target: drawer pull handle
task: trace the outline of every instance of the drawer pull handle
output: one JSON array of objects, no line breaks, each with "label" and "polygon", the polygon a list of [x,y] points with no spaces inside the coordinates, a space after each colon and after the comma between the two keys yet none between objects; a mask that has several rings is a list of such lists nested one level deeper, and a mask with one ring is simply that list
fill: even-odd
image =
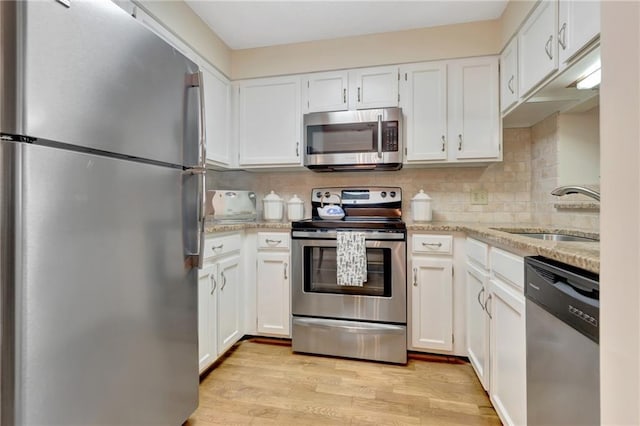
[{"label": "drawer pull handle", "polygon": [[264,241],[268,244],[278,244],[282,243],[282,240],[278,240],[268,239],[268,238]]},{"label": "drawer pull handle", "polygon": [[413,268],[413,286],[417,287],[417,268]]},{"label": "drawer pull handle", "polygon": [[443,244],[441,242],[435,243],[430,243],[422,242],[423,247],[424,246],[433,247],[438,247],[438,248],[442,247]]},{"label": "drawer pull handle", "polygon": [[212,250],[216,251],[214,250],[222,249],[224,245],[225,244],[221,244],[217,246],[214,246],[213,245]]},{"label": "drawer pull handle", "polygon": [[288,265],[287,263],[284,263],[284,280],[287,280],[288,279],[287,275],[287,271]]}]

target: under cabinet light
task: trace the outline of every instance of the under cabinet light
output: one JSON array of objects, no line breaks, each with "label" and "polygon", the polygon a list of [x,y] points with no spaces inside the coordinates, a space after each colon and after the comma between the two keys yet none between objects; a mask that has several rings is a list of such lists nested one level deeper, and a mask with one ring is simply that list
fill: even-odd
[{"label": "under cabinet light", "polygon": [[599,86],[601,82],[601,69],[599,68],[594,71],[585,77],[580,80],[576,82],[576,88],[579,90],[593,89]]}]

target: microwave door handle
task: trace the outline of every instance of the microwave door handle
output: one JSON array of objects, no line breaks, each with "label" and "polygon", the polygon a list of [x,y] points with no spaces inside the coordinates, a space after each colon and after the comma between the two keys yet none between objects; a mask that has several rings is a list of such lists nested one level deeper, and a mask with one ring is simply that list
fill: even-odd
[{"label": "microwave door handle", "polygon": [[378,115],[378,122],[377,143],[377,152],[378,158],[382,159],[382,115]]}]

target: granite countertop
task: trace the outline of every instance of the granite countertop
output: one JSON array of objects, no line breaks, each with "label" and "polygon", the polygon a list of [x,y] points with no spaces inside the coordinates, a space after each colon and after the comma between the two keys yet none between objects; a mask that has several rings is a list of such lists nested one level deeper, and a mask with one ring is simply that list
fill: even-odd
[{"label": "granite countertop", "polygon": [[226,232],[239,231],[247,229],[266,229],[291,230],[291,222],[269,222],[263,221],[236,223],[219,223],[208,221],[205,224],[205,232],[206,234],[222,232]]},{"label": "granite countertop", "polygon": [[[598,238],[598,234],[572,229],[552,227],[544,227],[532,224],[496,224],[449,222],[433,222],[421,223],[406,221],[408,232],[461,232],[492,245],[524,256],[539,255],[599,274],[600,260],[600,247],[599,242],[567,242],[540,240],[524,236],[512,234],[504,231],[510,230],[522,232],[555,233]],[[205,233],[229,232],[250,229],[264,229],[291,230],[291,222],[270,222],[260,221],[253,222],[230,224],[207,222],[205,226]]]},{"label": "granite countertop", "polygon": [[453,232],[463,232],[472,237],[523,256],[539,255],[599,274],[600,260],[600,245],[598,241],[590,242],[568,242],[541,240],[520,235],[513,234],[505,231],[531,232],[536,233],[556,233],[595,238],[599,238],[599,234],[579,230],[529,224],[494,224],[443,222],[419,223],[406,222],[408,231]]}]

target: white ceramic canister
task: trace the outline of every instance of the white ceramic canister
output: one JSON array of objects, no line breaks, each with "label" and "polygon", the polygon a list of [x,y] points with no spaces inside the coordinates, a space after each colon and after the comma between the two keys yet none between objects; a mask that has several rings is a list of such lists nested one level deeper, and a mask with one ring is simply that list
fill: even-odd
[{"label": "white ceramic canister", "polygon": [[265,221],[282,221],[283,217],[283,212],[284,200],[277,194],[272,190],[268,195],[263,198],[263,217]]},{"label": "white ceramic canister", "polygon": [[295,193],[292,198],[288,200],[287,205],[287,216],[289,221],[301,220],[304,216],[304,203]]},{"label": "white ceramic canister", "polygon": [[412,217],[414,221],[418,222],[422,222],[431,221],[432,219],[431,197],[427,194],[421,189],[418,194],[417,194],[412,198],[411,203]]}]

